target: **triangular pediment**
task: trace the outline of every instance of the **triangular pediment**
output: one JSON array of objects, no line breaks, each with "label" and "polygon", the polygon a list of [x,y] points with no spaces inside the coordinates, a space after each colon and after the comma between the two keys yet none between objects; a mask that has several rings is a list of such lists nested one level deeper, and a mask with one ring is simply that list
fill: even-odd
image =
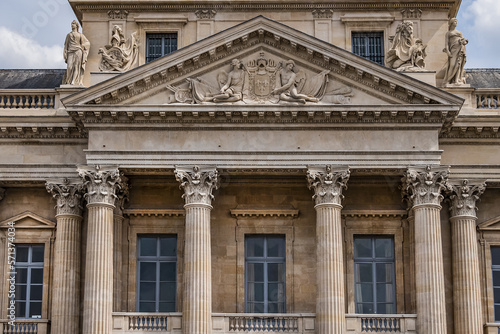
[{"label": "triangular pediment", "polygon": [[52,229],[56,227],[56,223],[29,211],[27,211],[12,217],[0,222],[0,228],[9,228],[13,226],[11,224],[13,221],[15,229],[21,229],[25,228],[30,229]]},{"label": "triangular pediment", "polygon": [[487,231],[488,230],[493,230],[500,231],[500,216],[498,216],[493,218],[479,224],[478,223],[478,228],[481,230]]},{"label": "triangular pediment", "polygon": [[217,104],[225,103],[244,104],[275,104],[280,93],[270,94],[284,79],[278,78],[287,61],[292,60],[295,64],[293,71],[300,77],[299,92],[308,96],[312,96],[323,90],[319,104],[416,105],[461,105],[463,101],[459,98],[434,87],[359,57],[345,50],[272,20],[259,16],[188,46],[160,59],[134,69],[72,95],[62,100],[65,106],[69,108],[84,105],[135,105],[201,104],[191,96],[198,93],[192,90],[192,85],[200,83],[200,90],[219,90],[232,69],[231,60],[238,59],[243,65],[247,76],[244,91],[245,97],[236,101],[217,101]]}]

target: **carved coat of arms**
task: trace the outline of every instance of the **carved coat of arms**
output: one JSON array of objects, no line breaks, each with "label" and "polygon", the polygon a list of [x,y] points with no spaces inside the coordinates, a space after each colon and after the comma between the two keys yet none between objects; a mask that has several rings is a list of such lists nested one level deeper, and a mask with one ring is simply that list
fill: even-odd
[{"label": "carved coat of arms", "polygon": [[271,99],[273,91],[276,85],[276,74],[278,67],[272,59],[268,59],[264,56],[264,52],[261,52],[258,59],[254,60],[250,60],[247,64],[246,68],[248,72],[248,94],[250,99],[261,102]]}]

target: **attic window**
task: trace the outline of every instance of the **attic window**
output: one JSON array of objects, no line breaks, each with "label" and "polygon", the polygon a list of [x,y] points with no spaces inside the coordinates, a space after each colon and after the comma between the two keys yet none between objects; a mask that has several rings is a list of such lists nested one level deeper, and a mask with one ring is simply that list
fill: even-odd
[{"label": "attic window", "polygon": [[355,54],[377,63],[384,66],[384,32],[352,32],[352,52]]},{"label": "attic window", "polygon": [[146,63],[148,63],[163,56],[167,55],[177,50],[178,38],[177,33],[147,33],[146,36]]}]

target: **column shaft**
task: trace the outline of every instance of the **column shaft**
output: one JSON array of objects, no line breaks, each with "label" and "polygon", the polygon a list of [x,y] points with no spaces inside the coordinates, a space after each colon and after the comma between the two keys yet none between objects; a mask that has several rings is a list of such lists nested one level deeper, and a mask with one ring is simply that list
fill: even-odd
[{"label": "column shaft", "polygon": [[53,301],[51,330],[55,333],[79,333],[80,299],[80,291],[81,225],[82,217],[74,215],[58,215],[54,259],[54,278]]},{"label": "column shaft", "polygon": [[186,210],[186,223],[184,261],[184,282],[183,315],[183,327],[184,333],[195,334],[206,334],[211,333],[212,326],[211,267],[210,213],[212,208],[208,205],[202,204],[190,204],[185,206]]},{"label": "column shaft", "polygon": [[455,334],[479,334],[483,332],[482,328],[483,324],[482,319],[479,261],[478,247],[476,239],[476,219],[473,217],[454,217],[450,219],[452,224],[453,256],[453,270],[454,310],[454,316]]},{"label": "column shaft", "polygon": [[414,207],[415,221],[415,255],[416,277],[416,298],[418,315],[417,320],[417,329],[418,333],[436,334],[446,334],[446,318],[445,301],[443,260],[440,219],[440,206],[436,205],[422,205]]},{"label": "column shaft", "polygon": [[317,218],[316,226],[317,244],[317,291],[316,314],[316,321],[319,334],[342,334],[346,332],[345,321],[345,304],[344,295],[345,291],[344,282],[344,271],[342,237],[341,218],[340,214],[341,206],[333,204],[321,204],[316,206]]},{"label": "column shaft", "polygon": [[97,204],[87,205],[88,209],[88,231],[86,255],[85,278],[84,310],[83,315],[83,334],[107,334],[112,333],[113,278],[113,212],[114,206],[101,203]]}]

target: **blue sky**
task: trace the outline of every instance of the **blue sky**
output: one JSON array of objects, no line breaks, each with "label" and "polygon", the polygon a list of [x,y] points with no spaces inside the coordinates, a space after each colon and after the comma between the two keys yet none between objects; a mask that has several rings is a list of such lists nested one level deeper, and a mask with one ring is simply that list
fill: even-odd
[{"label": "blue sky", "polygon": [[[4,69],[11,68],[66,68],[62,56],[62,48],[66,34],[71,30],[70,25],[75,16],[67,0],[0,0],[0,7],[0,68]],[[500,68],[500,0],[463,0],[458,16],[459,23],[458,28],[469,41],[467,48],[467,68]]]}]

